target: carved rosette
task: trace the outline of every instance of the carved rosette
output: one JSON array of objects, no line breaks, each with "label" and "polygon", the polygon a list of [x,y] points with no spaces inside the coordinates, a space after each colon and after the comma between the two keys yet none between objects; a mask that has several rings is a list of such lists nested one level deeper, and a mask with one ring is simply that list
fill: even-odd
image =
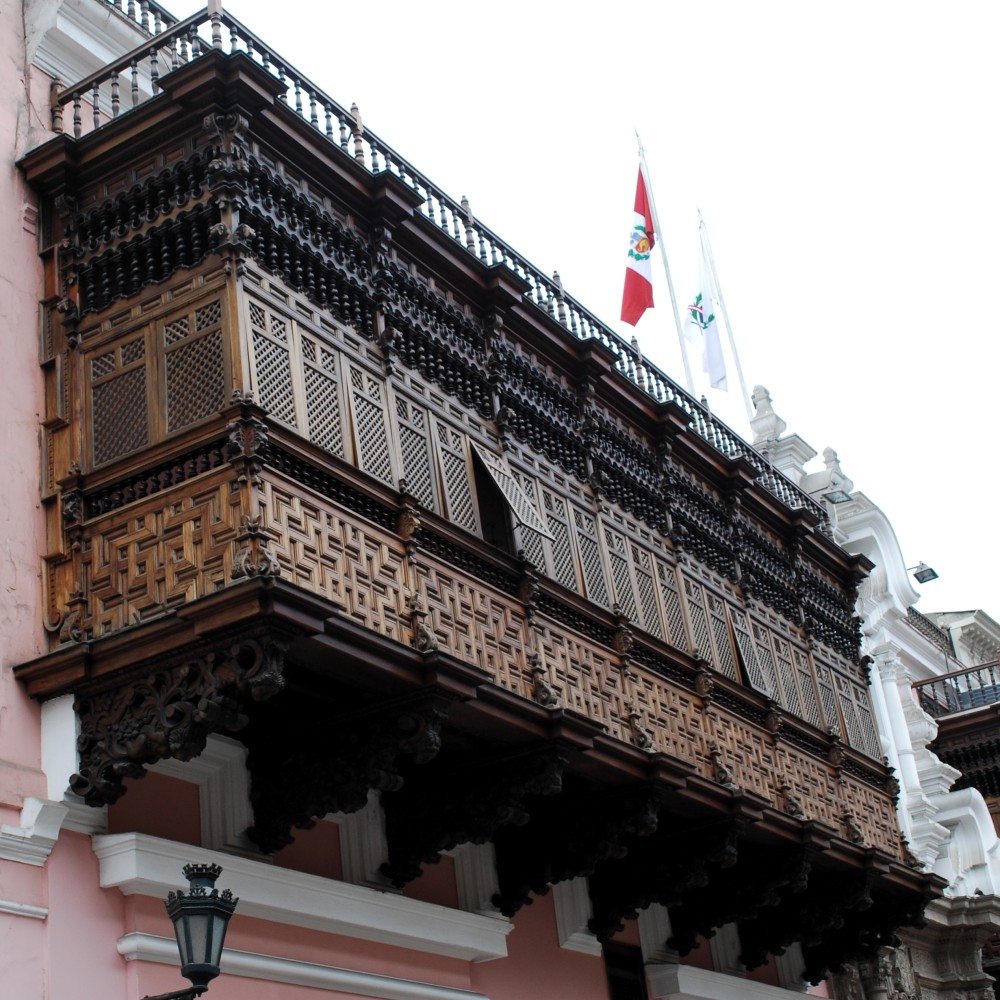
[{"label": "carved rosette", "polygon": [[75,704],[81,730],[78,738],[79,772],[70,777],[71,788],[93,807],[113,803],[125,793],[124,779],[143,777],[145,766],[167,758],[189,760],[203,751],[209,733],[240,730],[248,720],[241,707],[245,700],[263,701],[283,688],[282,670],[287,640],[245,637],[190,659],[164,667],[151,666],[148,673],[97,693],[80,695]]}]

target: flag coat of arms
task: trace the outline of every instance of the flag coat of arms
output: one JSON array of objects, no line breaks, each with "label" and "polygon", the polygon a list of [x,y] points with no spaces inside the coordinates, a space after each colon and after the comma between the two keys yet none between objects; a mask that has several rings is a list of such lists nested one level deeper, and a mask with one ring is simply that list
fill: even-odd
[{"label": "flag coat of arms", "polygon": [[638,174],[632,229],[627,257],[621,317],[623,321],[634,326],[647,308],[653,307],[651,252],[655,242],[655,233],[644,174],[640,166]]},{"label": "flag coat of arms", "polygon": [[704,245],[702,243],[698,291],[688,309],[688,320],[685,332],[688,338],[699,344],[702,350],[703,370],[708,373],[711,388],[728,391],[728,382],[718,325],[714,309],[715,299]]}]

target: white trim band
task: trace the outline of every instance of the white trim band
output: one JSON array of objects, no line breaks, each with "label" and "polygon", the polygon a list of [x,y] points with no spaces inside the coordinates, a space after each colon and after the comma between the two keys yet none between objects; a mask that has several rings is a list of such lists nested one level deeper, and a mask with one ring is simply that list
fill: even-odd
[{"label": "white trim band", "polygon": [[[387,1000],[490,1000],[485,995],[474,992],[312,963],[228,949],[223,952],[222,970],[225,975],[239,976]],[[133,931],[118,940],[117,950],[128,961],[149,961],[178,966],[177,944],[171,939]]]},{"label": "white trim band", "polygon": [[45,920],[47,918],[49,910],[45,907],[8,900],[0,899],[0,913],[6,913],[11,915]]},{"label": "white trim band", "polygon": [[161,897],[182,885],[181,867],[190,861],[218,863],[225,871],[223,882],[240,900],[239,914],[469,961],[486,961],[507,956],[506,937],[514,925],[503,917],[470,913],[288,869],[244,857],[217,852],[134,833],[93,837],[94,850],[100,862],[100,883],[103,888],[118,887],[123,893]]}]

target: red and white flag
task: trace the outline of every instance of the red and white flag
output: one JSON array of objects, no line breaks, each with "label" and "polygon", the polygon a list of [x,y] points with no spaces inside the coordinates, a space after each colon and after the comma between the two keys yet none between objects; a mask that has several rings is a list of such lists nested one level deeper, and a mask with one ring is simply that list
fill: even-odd
[{"label": "red and white flag", "polygon": [[653,221],[644,174],[640,165],[635,196],[634,215],[629,248],[627,257],[621,317],[623,321],[634,326],[647,308],[653,307],[651,267],[651,253],[655,240]]}]

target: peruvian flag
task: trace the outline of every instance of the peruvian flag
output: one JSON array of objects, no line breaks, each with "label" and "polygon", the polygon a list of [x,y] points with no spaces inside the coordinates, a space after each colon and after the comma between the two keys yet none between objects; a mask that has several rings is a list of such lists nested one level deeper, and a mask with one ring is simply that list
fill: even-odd
[{"label": "peruvian flag", "polygon": [[647,308],[653,307],[651,268],[650,255],[655,242],[653,221],[644,174],[640,165],[638,176],[630,244],[627,257],[621,317],[623,321],[634,326]]}]

